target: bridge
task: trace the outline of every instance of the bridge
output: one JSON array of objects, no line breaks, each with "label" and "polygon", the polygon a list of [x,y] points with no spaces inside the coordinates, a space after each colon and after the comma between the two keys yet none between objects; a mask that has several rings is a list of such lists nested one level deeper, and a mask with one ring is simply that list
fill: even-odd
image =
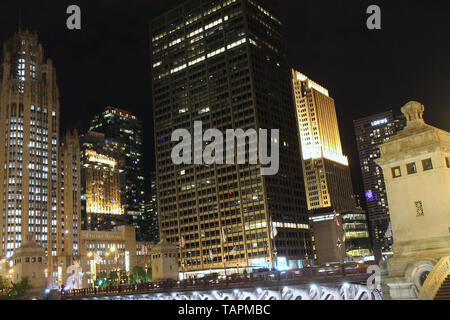
[{"label": "bridge", "polygon": [[81,289],[62,292],[61,299],[66,300],[382,300],[382,293],[377,290],[370,290],[367,286],[368,275],[365,269],[356,272],[336,271],[321,273],[311,271],[299,270],[295,272],[283,273],[276,272],[260,276],[248,275],[230,276],[223,279],[201,279],[177,281],[167,281],[156,283],[147,283],[96,288]]},{"label": "bridge", "polygon": [[426,279],[420,291],[418,299],[423,300],[450,300],[450,256],[441,258],[441,259],[432,270]]}]

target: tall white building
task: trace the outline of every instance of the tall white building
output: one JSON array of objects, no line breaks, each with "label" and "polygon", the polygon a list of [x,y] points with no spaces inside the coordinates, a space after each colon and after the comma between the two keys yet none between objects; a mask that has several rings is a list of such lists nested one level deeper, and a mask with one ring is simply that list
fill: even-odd
[{"label": "tall white building", "polygon": [[[12,257],[16,249],[20,248],[28,234],[40,246],[44,248],[47,262],[46,275],[51,283],[62,282],[65,270],[58,259],[59,254],[65,254],[69,242],[77,250],[72,238],[75,234],[69,224],[78,220],[77,213],[66,220],[63,213],[64,197],[62,193],[65,181],[61,181],[62,173],[59,161],[59,92],[56,81],[56,72],[51,59],[45,59],[42,46],[39,42],[37,34],[18,30],[11,39],[4,43],[0,71],[0,256],[8,259]],[[64,265],[73,263],[70,258]],[[71,241],[67,238],[70,231]],[[65,188],[76,188],[72,185]],[[73,168],[71,163],[68,168]]]}]

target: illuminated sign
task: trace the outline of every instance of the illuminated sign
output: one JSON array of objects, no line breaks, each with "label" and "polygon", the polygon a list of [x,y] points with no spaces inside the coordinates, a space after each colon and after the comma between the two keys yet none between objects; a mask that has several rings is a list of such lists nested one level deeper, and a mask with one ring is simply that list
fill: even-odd
[{"label": "illuminated sign", "polygon": [[388,119],[386,118],[378,120],[371,122],[372,127],[373,126],[379,126],[379,125],[388,123]]},{"label": "illuminated sign", "polygon": [[289,269],[288,264],[287,266],[287,261],[286,257],[278,257],[277,260],[277,270],[280,271],[284,271]]},{"label": "illuminated sign", "polygon": [[373,201],[378,200],[377,196],[373,194],[373,191],[371,190],[367,190],[365,193],[365,194],[367,201]]},{"label": "illuminated sign", "polygon": [[117,164],[117,161],[114,159],[104,155],[98,153],[92,150],[86,150],[85,153],[86,156],[90,162],[96,162],[100,164],[105,164],[111,167],[115,168]]},{"label": "illuminated sign", "polygon": [[251,260],[251,265],[254,267],[270,267],[270,262],[267,261],[266,258],[256,258]]}]

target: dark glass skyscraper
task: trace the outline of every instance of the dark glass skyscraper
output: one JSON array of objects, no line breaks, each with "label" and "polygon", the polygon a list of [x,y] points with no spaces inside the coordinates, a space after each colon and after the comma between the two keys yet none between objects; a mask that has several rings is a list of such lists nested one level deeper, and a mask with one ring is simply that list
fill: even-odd
[{"label": "dark glass skyscraper", "polygon": [[392,136],[397,134],[406,124],[406,119],[402,116],[394,116],[391,110],[383,113],[373,115],[354,121],[355,131],[365,191],[365,200],[367,208],[372,244],[376,258],[380,259],[382,254],[390,254],[393,241],[392,237],[386,237],[386,232],[390,223],[388,202],[383,173],[381,169],[374,161],[380,157],[379,146],[385,142]]},{"label": "dark glass skyscraper", "polygon": [[150,191],[146,200],[145,214],[143,218],[143,226],[148,234],[148,241],[152,241],[158,243],[160,239],[159,228],[158,208],[157,203],[157,192],[156,175],[153,171],[151,174],[150,181],[151,182]]},{"label": "dark glass skyscraper", "polygon": [[116,108],[109,107],[101,114],[96,116],[91,123],[90,130],[103,133],[105,136],[105,142],[110,151],[114,152],[118,161],[118,165],[123,174],[124,179],[121,182],[121,201],[124,207],[125,212],[136,229],[136,236],[138,241],[150,240],[146,230],[143,227],[143,215],[145,211],[145,185],[143,163],[143,135],[141,122],[133,115],[130,112]]},{"label": "dark glass skyscraper", "polygon": [[[181,253],[186,272],[214,269],[219,272],[226,268],[239,269],[266,266],[299,266],[305,257],[305,246],[311,258],[311,240],[305,195],[295,112],[290,81],[290,69],[286,61],[283,35],[283,25],[268,1],[242,0],[204,1],[192,0],[174,8],[151,22],[151,53],[156,152],[156,166],[158,190],[158,210],[161,230],[171,242],[176,243],[182,238],[187,242]],[[182,128],[193,133],[194,121],[202,121],[204,130],[215,127],[224,133],[228,129],[280,129],[280,139],[271,141],[280,145],[280,163],[278,175],[261,176],[260,165],[175,165],[171,158],[171,150],[177,144],[170,141],[173,131]],[[279,231],[273,241],[270,236],[271,224]]]}]

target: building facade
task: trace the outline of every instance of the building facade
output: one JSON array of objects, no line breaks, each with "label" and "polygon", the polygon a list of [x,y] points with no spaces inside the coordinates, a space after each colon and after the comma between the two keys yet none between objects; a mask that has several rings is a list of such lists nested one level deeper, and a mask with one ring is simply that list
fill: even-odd
[{"label": "building facade", "polygon": [[143,226],[146,230],[148,237],[149,241],[156,243],[158,243],[160,239],[158,210],[156,174],[153,171],[150,176],[150,191],[147,198],[146,203],[145,210],[145,214],[143,217]]},{"label": "building facade", "polygon": [[43,297],[45,288],[47,288],[47,263],[45,255],[45,251],[41,246],[37,245],[32,235],[27,235],[27,236],[20,248],[15,249],[13,262],[12,275],[12,282],[19,282],[26,278],[27,278],[31,287],[26,293],[27,298],[38,299]]},{"label": "building facade", "polygon": [[39,42],[37,34],[19,30],[10,41],[5,41],[0,71],[0,163],[2,163],[0,171],[0,208],[1,212],[0,223],[0,255],[7,258],[12,258],[15,249],[20,247],[27,234],[32,235],[37,244],[43,248],[48,261],[49,276],[57,279],[58,237],[60,221],[60,181],[58,160],[59,144],[59,119],[60,113],[59,92],[56,80],[56,71],[51,60],[45,58],[42,46]]},{"label": "building facade", "polygon": [[318,84],[296,70],[292,70],[293,93],[295,99],[301,147],[301,154],[305,181],[306,193],[308,201],[308,209],[311,210],[329,207],[338,210],[355,208],[355,203],[347,157],[343,155],[334,99],[329,96],[328,90]]},{"label": "building facade", "polygon": [[387,288],[388,297],[395,299],[416,299],[427,276],[440,259],[450,254],[450,133],[426,124],[423,118],[424,107],[420,102],[411,101],[401,108],[407,120],[407,125],[403,130],[380,146],[381,156],[375,161],[383,170],[390,211],[393,236],[395,240],[393,246],[393,257],[386,261],[387,273],[383,278]]},{"label": "building facade", "polygon": [[[335,216],[346,214],[347,218],[345,226],[352,229],[355,225],[365,224],[365,237],[362,232],[358,237],[345,239],[346,254],[350,258],[358,259],[370,255],[370,249],[369,236],[367,230],[367,221],[361,221],[361,215],[365,215],[363,211],[357,208],[351,178],[347,157],[343,154],[334,100],[329,94],[328,90],[310,79],[305,75],[296,70],[292,70],[292,85],[301,150],[301,159],[303,163],[303,171],[308,207],[311,217],[316,250],[315,254],[319,262],[338,262],[325,260],[332,258],[337,259],[344,247],[341,243],[336,250],[336,244],[344,242],[344,238],[329,240],[330,233],[324,231],[329,229]],[[334,236],[338,236],[340,230],[347,233],[341,226],[337,226],[337,231],[333,232]],[[358,217],[357,221],[348,220],[352,217]]]},{"label": "building facade", "polygon": [[389,234],[385,235],[390,223],[389,212],[389,207],[383,173],[381,169],[375,162],[380,156],[380,145],[387,141],[393,136],[403,129],[406,124],[406,119],[402,116],[395,116],[391,110],[380,114],[373,115],[360,119],[354,121],[355,132],[364,187],[365,201],[369,223],[369,227],[373,249],[377,260],[378,260],[384,255],[391,255],[393,239]]},{"label": "building facade", "polygon": [[360,208],[355,209],[346,211],[346,209],[339,214],[342,216],[342,227],[344,231],[344,237],[343,239],[345,243],[346,253],[348,260],[355,261],[361,261],[371,256],[372,252],[372,247],[371,247],[369,231],[367,220],[366,212]]},{"label": "building facade", "polygon": [[145,185],[143,161],[143,137],[142,124],[137,118],[129,112],[118,108],[107,107],[103,113],[95,117],[91,122],[90,130],[103,133],[105,137],[105,142],[106,146],[111,152],[115,153],[119,168],[123,170],[124,178],[120,187],[122,204],[129,219],[136,229],[136,235],[138,240],[150,240],[150,236],[143,224],[145,209]]},{"label": "building facade", "polygon": [[[311,255],[311,237],[306,207],[294,109],[290,86],[290,74],[285,55],[281,23],[269,1],[242,0],[203,1],[192,0],[176,7],[151,22],[151,55],[158,197],[158,213],[160,221],[160,232],[166,234],[168,242],[186,241],[179,260],[187,272],[213,269],[221,272],[230,267],[251,267],[276,266],[278,260],[286,261],[293,267],[301,265],[307,252]],[[216,128],[224,133],[226,129],[280,129],[280,139],[271,142],[280,145],[279,173],[273,176],[261,176],[261,165],[188,165],[175,165],[171,158],[171,150],[176,144],[170,141],[173,131],[181,128],[193,133],[194,121],[202,121],[203,129]],[[271,225],[278,229],[277,237],[271,240],[270,233]],[[307,242],[307,249],[302,245]]]},{"label": "building facade", "polygon": [[59,151],[60,177],[60,216],[57,228],[58,251],[57,270],[58,274],[56,283],[59,287],[66,281],[67,273],[67,268],[73,265],[73,261],[80,261],[80,232],[82,228],[81,209],[81,195],[82,193],[80,179],[81,170],[80,165],[80,145],[77,130],[72,131],[68,131],[62,139]]},{"label": "building facade", "polygon": [[108,275],[112,272],[120,272],[121,270],[129,273],[137,263],[137,247],[134,227],[123,225],[109,231],[100,231],[82,230],[80,243],[81,263],[82,270],[88,273],[87,282],[87,286],[93,286],[93,281],[98,280],[101,274]]},{"label": "building facade", "polygon": [[168,242],[164,234],[163,234],[160,242],[154,246],[151,251],[151,259],[152,277],[152,281],[155,282],[169,279],[176,280],[180,279],[178,257],[178,247],[174,244]]},{"label": "building facade", "polygon": [[330,214],[328,210],[318,210],[314,213],[310,214],[311,225],[313,230],[314,256],[312,261],[317,265],[325,265],[328,263],[344,263],[347,259],[347,251],[345,237],[345,232],[342,223],[342,216]]},{"label": "building facade", "polygon": [[119,225],[127,224],[128,222],[125,215],[125,211],[121,203],[120,188],[120,182],[121,172],[118,161],[115,157],[115,153],[109,152],[105,142],[104,134],[90,131],[80,137],[81,163],[81,187],[82,195],[81,200],[83,227],[84,230],[108,231]]}]

